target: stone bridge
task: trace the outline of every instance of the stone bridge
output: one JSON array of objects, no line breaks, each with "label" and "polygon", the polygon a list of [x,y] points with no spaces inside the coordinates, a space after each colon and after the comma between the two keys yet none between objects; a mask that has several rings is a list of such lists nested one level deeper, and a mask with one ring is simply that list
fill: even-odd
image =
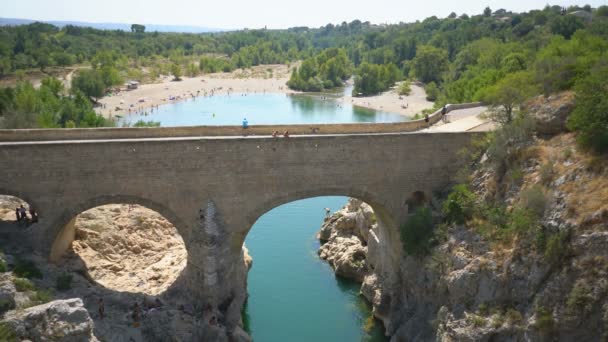
[{"label": "stone bridge", "polygon": [[[27,234],[14,232],[20,243],[48,256],[56,262],[74,239],[74,223],[77,215],[93,207],[113,203],[140,204],[158,212],[173,223],[183,238],[188,252],[188,262],[183,274],[184,286],[196,304],[212,303],[224,309],[229,319],[238,324],[241,307],[245,299],[246,273],[242,259],[242,247],[248,232],[259,217],[275,207],[292,201],[316,196],[339,195],[359,198],[374,207],[381,229],[382,238],[399,240],[398,227],[405,219],[410,201],[414,193],[430,198],[432,192],[448,185],[462,164],[457,152],[469,144],[475,133],[389,133],[298,135],[287,138],[273,138],[269,136],[174,136],[168,133],[170,129],[159,128],[167,132],[164,137],[116,138],[110,131],[88,130],[96,139],[64,140],[58,132],[53,140],[37,138],[37,131],[23,131],[21,141],[0,141],[0,193],[19,197],[35,207],[39,214],[39,223],[28,227]],[[398,259],[401,252],[398,248],[389,254]]]}]

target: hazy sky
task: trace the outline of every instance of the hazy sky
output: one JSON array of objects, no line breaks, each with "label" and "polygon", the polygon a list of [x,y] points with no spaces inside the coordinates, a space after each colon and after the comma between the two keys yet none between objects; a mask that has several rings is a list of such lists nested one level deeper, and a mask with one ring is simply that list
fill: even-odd
[{"label": "hazy sky", "polygon": [[[474,0],[307,0],[296,1],[276,0],[81,0],[0,0],[0,17],[36,19],[41,20],[58,20],[179,25],[191,25],[218,28],[282,28],[297,26],[319,27],[328,23],[339,23],[356,19],[378,23],[386,23],[411,22],[431,16],[445,17],[452,12],[472,14],[480,14],[487,5],[494,9],[504,8],[518,12],[542,8],[547,4],[547,0],[514,0],[508,1],[488,0],[484,1]],[[608,0],[556,0],[550,4],[564,6],[589,4],[594,7],[607,4]]]}]

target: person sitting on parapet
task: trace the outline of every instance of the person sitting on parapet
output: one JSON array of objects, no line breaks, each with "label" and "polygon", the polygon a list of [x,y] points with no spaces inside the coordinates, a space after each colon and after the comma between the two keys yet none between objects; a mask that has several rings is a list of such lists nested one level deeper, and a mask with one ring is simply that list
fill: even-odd
[{"label": "person sitting on parapet", "polygon": [[289,138],[289,131],[285,131],[283,135],[285,138]]},{"label": "person sitting on parapet", "polygon": [[430,127],[430,121],[429,116],[427,113],[425,116],[425,121],[427,125],[427,128]]},{"label": "person sitting on parapet", "polygon": [[277,138],[279,134],[279,133],[276,129],[274,132],[273,130],[272,136],[273,138]]}]

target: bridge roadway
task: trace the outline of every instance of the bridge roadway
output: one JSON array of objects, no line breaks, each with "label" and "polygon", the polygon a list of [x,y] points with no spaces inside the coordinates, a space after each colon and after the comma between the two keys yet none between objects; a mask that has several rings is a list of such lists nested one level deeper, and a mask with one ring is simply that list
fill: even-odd
[{"label": "bridge roadway", "polygon": [[[180,281],[187,294],[196,305],[211,304],[222,307],[231,324],[238,324],[246,286],[246,273],[242,259],[242,245],[249,230],[258,218],[275,207],[292,201],[316,196],[339,195],[359,198],[373,207],[380,227],[378,239],[399,240],[399,226],[407,216],[408,206],[414,198],[431,198],[433,193],[449,184],[462,164],[457,152],[468,145],[477,133],[430,133],[306,134],[283,138],[264,136],[176,136],[170,127],[154,130],[167,137],[126,138],[119,129],[117,139],[111,138],[114,131],[90,129],[90,136],[104,136],[104,139],[76,140],[71,130],[55,132],[53,141],[48,141],[47,131],[32,130],[25,133],[21,141],[5,141],[0,143],[0,193],[21,198],[35,207],[39,214],[39,222],[24,230],[8,232],[24,246],[50,256],[51,261],[58,261],[74,239],[74,223],[77,215],[91,208],[110,203],[140,204],[156,211],[172,222],[183,238],[188,252],[188,262]],[[384,252],[391,258],[400,258],[401,248]],[[0,131],[0,138],[7,135],[18,137],[14,132]]]}]

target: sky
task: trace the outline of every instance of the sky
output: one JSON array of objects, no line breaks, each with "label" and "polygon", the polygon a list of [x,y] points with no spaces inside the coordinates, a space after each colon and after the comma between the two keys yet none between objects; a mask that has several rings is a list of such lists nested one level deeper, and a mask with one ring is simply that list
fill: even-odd
[{"label": "sky", "polygon": [[[527,11],[531,9],[541,9],[547,4],[547,0],[484,0],[348,0],[303,0],[299,1],[279,0],[218,0],[214,1],[202,0],[0,0],[0,17],[45,20],[154,24],[173,25],[187,25],[226,29],[261,28],[277,29],[298,26],[319,27],[330,23],[337,24],[354,20],[369,21],[376,24],[387,23],[412,22],[431,16],[446,17],[452,12],[472,15],[481,13],[487,5],[494,10],[501,8],[518,12]],[[608,4],[608,0],[555,0],[550,5],[568,6],[589,4],[593,7]]]}]

